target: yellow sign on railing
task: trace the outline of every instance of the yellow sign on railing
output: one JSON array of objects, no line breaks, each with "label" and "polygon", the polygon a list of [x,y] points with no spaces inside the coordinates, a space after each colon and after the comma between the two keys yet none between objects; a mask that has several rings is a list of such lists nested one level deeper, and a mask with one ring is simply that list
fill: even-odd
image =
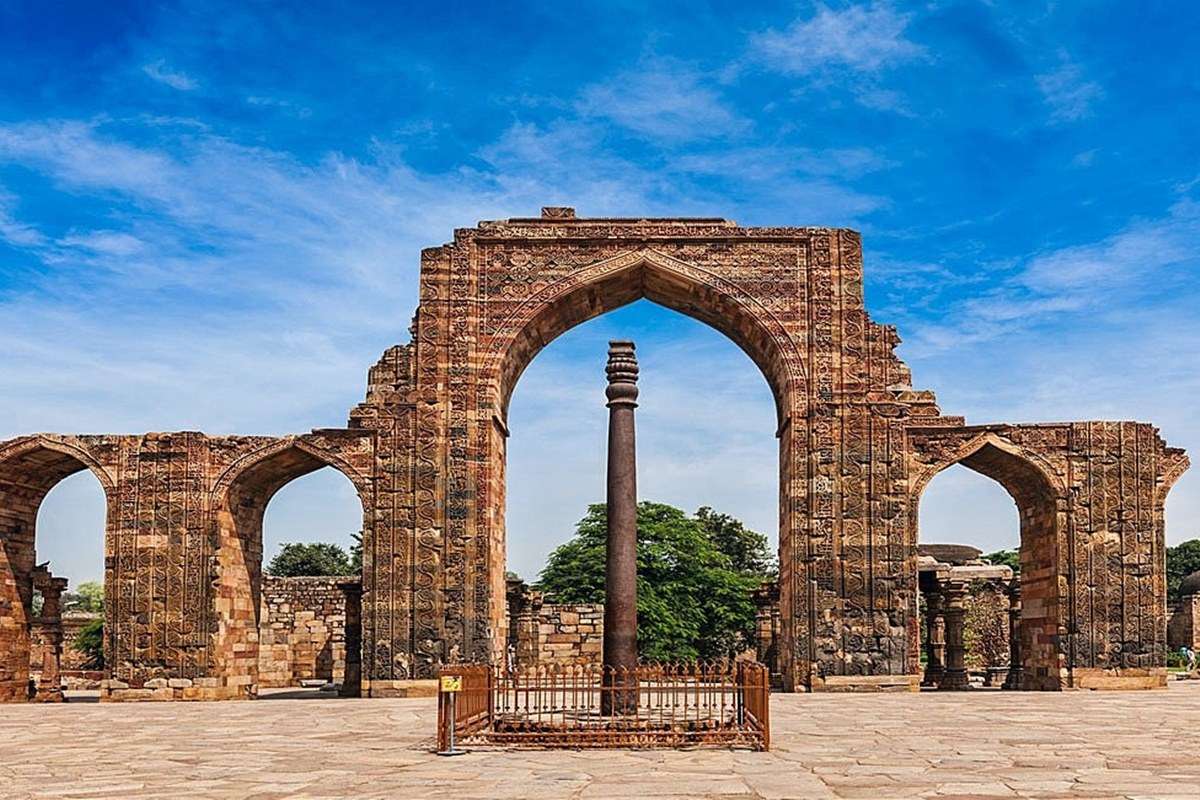
[{"label": "yellow sign on railing", "polygon": [[440,690],[445,693],[456,693],[461,691],[462,687],[462,676],[441,676]]}]

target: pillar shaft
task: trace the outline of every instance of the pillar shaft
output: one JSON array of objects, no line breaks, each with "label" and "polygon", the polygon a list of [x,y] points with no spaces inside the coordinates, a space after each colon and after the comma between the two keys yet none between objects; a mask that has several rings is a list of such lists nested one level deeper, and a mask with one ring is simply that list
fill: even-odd
[{"label": "pillar shaft", "polygon": [[603,658],[605,691],[602,696],[602,714],[630,713],[636,709],[638,697],[636,680],[637,652],[637,507],[635,421],[638,368],[632,341],[611,341],[607,366],[608,384],[606,392],[609,411],[607,486],[607,555]]},{"label": "pillar shaft", "polygon": [[926,595],[926,619],[927,633],[926,652],[927,660],[922,685],[929,686],[939,686],[944,672],[945,641],[944,637],[945,631],[942,595],[934,590]]},{"label": "pillar shaft", "polygon": [[1009,608],[1008,612],[1010,655],[1008,674],[1002,688],[1010,690],[1018,690],[1022,688],[1023,680],[1023,673],[1021,639],[1021,601],[1019,575],[1012,579],[1009,590]]},{"label": "pillar shaft", "polygon": [[970,685],[965,663],[966,652],[964,638],[966,586],[964,581],[952,580],[946,584],[945,591],[946,604],[945,611],[945,670],[938,688],[945,690],[964,690]]}]

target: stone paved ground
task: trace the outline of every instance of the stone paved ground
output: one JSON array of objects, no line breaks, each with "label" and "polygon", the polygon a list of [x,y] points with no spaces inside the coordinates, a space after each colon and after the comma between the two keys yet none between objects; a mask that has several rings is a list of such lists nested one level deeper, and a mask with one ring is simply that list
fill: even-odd
[{"label": "stone paved ground", "polygon": [[257,702],[192,704],[0,706],[0,798],[455,798],[788,798],[1017,797],[1046,798],[1200,798],[1200,682],[1188,682],[1163,692],[1038,694],[976,693],[969,695],[776,695],[772,703],[775,745],[771,753],[715,751],[476,752],[449,760],[429,753],[435,710],[431,700],[264,699]]}]

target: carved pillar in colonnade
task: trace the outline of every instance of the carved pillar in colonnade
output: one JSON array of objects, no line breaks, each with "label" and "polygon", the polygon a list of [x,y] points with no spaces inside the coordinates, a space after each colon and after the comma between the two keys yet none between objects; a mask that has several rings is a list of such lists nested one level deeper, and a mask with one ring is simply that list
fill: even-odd
[{"label": "carved pillar in colonnade", "polygon": [[953,579],[946,582],[943,586],[945,601],[945,671],[937,688],[944,690],[962,690],[968,688],[969,680],[965,662],[966,653],[964,638],[965,616],[965,602],[968,587],[965,581]]},{"label": "carved pillar in colonnade", "polygon": [[926,594],[927,662],[922,682],[923,686],[939,686],[944,673],[945,663],[945,634],[944,603],[942,594],[936,590]]},{"label": "carved pillar in colonnade", "polygon": [[1022,688],[1023,676],[1020,621],[1021,617],[1021,605],[1020,576],[1016,575],[1011,581],[1008,588],[1009,604],[1008,614],[1010,653],[1008,674],[1002,688],[1008,690],[1018,690]]}]

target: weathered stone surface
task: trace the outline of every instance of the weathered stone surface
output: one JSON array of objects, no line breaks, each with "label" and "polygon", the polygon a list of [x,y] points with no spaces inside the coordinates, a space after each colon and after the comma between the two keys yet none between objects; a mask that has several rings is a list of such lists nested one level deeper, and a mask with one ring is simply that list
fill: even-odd
[{"label": "weathered stone surface", "polygon": [[485,222],[455,232],[454,242],[422,252],[420,295],[410,343],[391,347],[369,371],[366,400],[351,411],[348,427],[287,437],[209,436],[195,432],[107,435],[35,434],[0,443],[0,700],[22,700],[27,693],[36,517],[42,498],[61,478],[86,468],[96,475],[108,499],[106,542],[106,659],[112,674],[134,688],[153,678],[192,678],[194,696],[253,697],[259,684],[262,518],[268,500],[288,480],[329,465],[348,476],[363,503],[362,666],[365,693],[393,694],[408,681],[430,679],[440,663],[505,657],[504,509],[506,412],[516,377],[547,342],[583,321],[643,297],[707,322],[737,342],[760,367],[777,401],[780,456],[781,566],[778,662],[789,689],[867,678],[903,682],[918,672],[916,519],[920,493],[935,474],[956,462],[995,478],[1014,496],[1021,511],[1023,606],[1021,649],[1030,688],[1058,689],[1092,670],[1141,684],[1146,671],[1161,670],[1166,637],[1163,520],[1165,494],[1188,464],[1182,451],[1167,447],[1151,424],[1135,422],[967,425],[958,417],[941,416],[932,392],[913,390],[908,368],[895,354],[897,331],[870,319],[864,308],[861,239],[856,231],[825,228],[745,228],[721,219],[581,219],[561,208],[542,218]]},{"label": "weathered stone surface", "polygon": [[[328,577],[277,577],[267,575],[263,580],[259,618],[259,641],[258,682],[261,687],[298,686],[302,681],[318,679],[341,684],[345,678],[347,663],[346,645],[348,638],[347,601],[356,602],[356,594],[345,591],[347,584],[359,585],[358,576]],[[357,625],[357,614],[352,614],[348,621]]]}]

